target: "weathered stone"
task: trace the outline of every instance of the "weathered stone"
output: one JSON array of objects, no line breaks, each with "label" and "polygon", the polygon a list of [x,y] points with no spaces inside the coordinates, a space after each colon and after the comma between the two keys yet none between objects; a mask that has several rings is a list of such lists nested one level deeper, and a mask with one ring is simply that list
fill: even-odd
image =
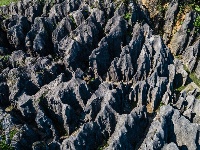
[{"label": "weathered stone", "polygon": [[[191,2],[172,0],[163,1],[155,0],[140,0],[136,1],[122,0],[49,0],[45,1],[37,0],[22,0],[0,8],[0,121],[0,149],[4,146],[15,149],[45,149],[49,150],[60,149],[120,149],[161,149],[165,150],[170,149],[200,149],[199,145],[200,141],[199,135],[200,131],[200,109],[198,79],[200,79],[199,42],[198,20],[199,16],[198,7],[192,12],[186,5]],[[194,7],[199,5],[196,0]],[[182,11],[188,14],[183,15]]]},{"label": "weathered stone", "polygon": [[177,33],[173,36],[170,43],[170,47],[173,54],[178,55],[182,54],[186,47],[188,43],[187,44],[188,40],[189,37],[190,33],[190,32],[187,31],[192,31],[193,25],[193,18],[194,14],[191,12],[187,14],[186,15],[185,19],[181,27]]},{"label": "weathered stone", "polygon": [[179,6],[178,0],[172,0],[169,5],[167,10],[165,14],[165,18],[164,33],[163,38],[165,43],[167,44],[169,41],[172,35],[173,28],[174,22],[175,24],[175,19],[178,12],[178,4]]},{"label": "weathered stone", "polygon": [[187,47],[184,52],[183,57],[184,63],[190,72],[194,71],[195,67],[196,67],[198,62],[198,58],[200,57],[200,50],[199,52],[200,46],[200,40],[199,40],[195,42],[194,45]]},{"label": "weathered stone", "polygon": [[146,108],[144,107],[139,107],[141,108],[136,108],[128,115],[124,115],[119,117],[118,123],[116,125],[116,129],[108,141],[109,146],[105,149],[133,149],[136,147],[136,143],[138,143],[140,138],[143,136],[143,133],[145,129],[147,126],[147,121],[148,123],[146,116]]},{"label": "weathered stone", "polygon": [[165,145],[162,149],[163,150],[173,150],[171,149],[175,150],[179,150],[179,149],[175,143],[171,142],[171,143]]},{"label": "weathered stone", "polygon": [[[103,139],[102,134],[99,129],[99,127],[96,123],[90,122],[92,123],[87,123],[82,126],[77,132],[76,134],[71,136],[67,139],[63,141],[61,148],[62,150],[67,149],[71,149],[73,150],[78,149],[82,149],[82,148],[86,149],[90,149],[91,147],[95,149],[99,147],[98,146]],[[89,135],[90,135],[90,137],[86,136]]]},{"label": "weathered stone", "polygon": [[151,125],[145,139],[144,140],[140,148],[141,149],[160,149],[164,146],[166,148],[164,145],[168,143],[175,142],[177,143],[177,147],[180,147],[190,149],[197,149],[199,144],[194,141],[198,141],[199,136],[198,138],[197,136],[199,131],[199,128],[197,124],[191,123],[185,117],[181,116],[180,115],[179,111],[172,108],[172,107],[168,105],[166,106],[162,106],[160,110],[160,114],[157,115]]},{"label": "weathered stone", "polygon": [[175,67],[176,71],[175,79],[174,83],[175,87],[179,87],[183,85],[184,86],[185,85],[188,78],[188,74],[186,70],[184,70],[184,67],[181,61],[177,59],[175,59],[174,62]]},{"label": "weathered stone", "polygon": [[111,61],[114,57],[118,57],[120,55],[121,51],[121,47],[123,44],[123,39],[125,38],[126,30],[126,23],[124,19],[121,17],[115,16],[109,20],[105,28],[105,33],[107,33],[107,36],[102,39],[98,45],[99,45],[99,47],[93,50],[93,51],[89,58],[89,64],[93,70],[102,76],[103,75],[106,73],[111,63]]}]

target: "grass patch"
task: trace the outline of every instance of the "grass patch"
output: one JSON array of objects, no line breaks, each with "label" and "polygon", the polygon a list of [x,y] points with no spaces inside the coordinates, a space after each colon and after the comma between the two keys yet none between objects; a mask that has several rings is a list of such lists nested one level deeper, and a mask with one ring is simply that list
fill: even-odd
[{"label": "grass patch", "polygon": [[175,89],[176,92],[180,92],[186,88],[186,86],[180,86],[179,88]]},{"label": "grass patch", "polygon": [[186,65],[183,65],[184,70],[189,74],[190,72]]},{"label": "grass patch", "polygon": [[175,55],[174,57],[180,60],[181,59],[183,58],[182,55]]},{"label": "grass patch", "polygon": [[197,77],[193,71],[189,76],[196,85],[200,87],[200,81]]},{"label": "grass patch", "polygon": [[18,2],[20,0],[0,0],[0,6],[7,5],[8,5],[12,2]]}]

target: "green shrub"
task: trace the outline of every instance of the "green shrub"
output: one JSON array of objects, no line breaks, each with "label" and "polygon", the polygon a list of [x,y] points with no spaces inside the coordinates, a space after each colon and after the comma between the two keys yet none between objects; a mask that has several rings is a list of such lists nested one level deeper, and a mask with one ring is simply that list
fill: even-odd
[{"label": "green shrub", "polygon": [[[2,137],[0,138],[2,138],[0,142],[0,150],[13,150],[15,149],[11,146],[12,145],[6,144],[6,138],[4,134],[0,136]],[[11,140],[18,131],[17,129],[12,129],[14,130],[11,130],[9,134],[10,134],[10,138]]]},{"label": "green shrub", "polygon": [[6,55],[2,56],[0,54],[0,60],[4,60],[2,61],[7,62],[9,59],[10,55]]},{"label": "green shrub", "polygon": [[195,19],[194,26],[200,28],[200,16],[199,16]]},{"label": "green shrub", "polygon": [[128,21],[131,19],[131,13],[127,13],[124,15],[124,19]]},{"label": "green shrub", "polygon": [[16,2],[20,0],[0,0],[0,6],[7,5],[8,5],[12,2]]},{"label": "green shrub", "polygon": [[194,25],[197,29],[198,31],[200,27],[200,6],[198,5],[194,5],[194,9],[196,12],[198,16],[196,18],[194,22]]},{"label": "green shrub", "polygon": [[200,6],[196,5],[195,7],[195,11],[200,12]]}]

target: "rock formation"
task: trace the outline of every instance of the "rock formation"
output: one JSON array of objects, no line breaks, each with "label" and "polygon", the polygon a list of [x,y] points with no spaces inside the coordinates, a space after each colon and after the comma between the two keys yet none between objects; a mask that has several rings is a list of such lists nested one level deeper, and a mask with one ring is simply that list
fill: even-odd
[{"label": "rock formation", "polygon": [[[157,0],[152,1],[138,0],[83,0],[21,0],[6,6],[0,6],[0,129],[0,149],[33,150],[103,150],[127,150],[131,149],[146,150],[162,149],[167,150],[200,150],[200,27],[195,25],[200,13],[196,9],[186,7],[187,2],[176,0],[166,0],[161,3]],[[183,5],[186,15],[183,15]]]}]

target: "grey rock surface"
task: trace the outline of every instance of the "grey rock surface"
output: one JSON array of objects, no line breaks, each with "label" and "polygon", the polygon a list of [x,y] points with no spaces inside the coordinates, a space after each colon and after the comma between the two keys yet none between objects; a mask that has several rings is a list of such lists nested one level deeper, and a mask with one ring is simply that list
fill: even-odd
[{"label": "grey rock surface", "polygon": [[[0,149],[33,150],[119,150],[127,150],[132,149],[147,150],[200,150],[200,43],[200,30],[196,23],[200,14],[195,8],[185,9],[194,6],[185,1],[172,0],[160,1],[141,0],[137,1],[129,0],[83,0],[20,0],[7,6],[0,6]],[[185,16],[181,14],[184,8]],[[195,1],[195,6],[200,4]]]}]

